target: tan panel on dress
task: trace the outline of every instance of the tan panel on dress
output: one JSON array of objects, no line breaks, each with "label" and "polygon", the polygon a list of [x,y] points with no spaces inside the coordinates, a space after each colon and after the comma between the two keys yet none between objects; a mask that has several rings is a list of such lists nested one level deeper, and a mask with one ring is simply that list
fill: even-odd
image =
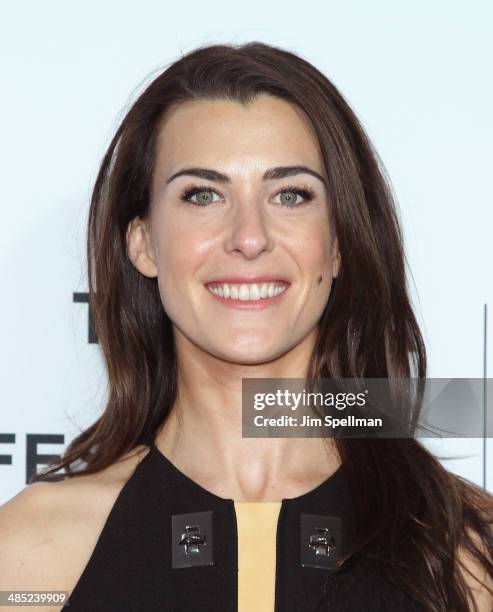
[{"label": "tan panel on dress", "polygon": [[238,537],[238,612],[274,612],[276,566],[276,535],[279,514],[282,502],[234,502],[237,521]]}]

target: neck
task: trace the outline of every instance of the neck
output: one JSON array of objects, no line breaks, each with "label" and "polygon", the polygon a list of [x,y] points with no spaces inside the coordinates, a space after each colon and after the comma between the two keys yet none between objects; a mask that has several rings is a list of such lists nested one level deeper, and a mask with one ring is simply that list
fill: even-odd
[{"label": "neck", "polygon": [[178,389],[177,398],[169,416],[156,437],[156,446],[180,470],[199,484],[216,495],[241,501],[275,501],[303,494],[316,486],[336,470],[341,463],[332,440],[317,438],[242,438],[242,378],[304,378],[314,340],[314,334],[276,360],[260,364],[239,364],[227,362],[210,355],[177,333],[178,375]]}]

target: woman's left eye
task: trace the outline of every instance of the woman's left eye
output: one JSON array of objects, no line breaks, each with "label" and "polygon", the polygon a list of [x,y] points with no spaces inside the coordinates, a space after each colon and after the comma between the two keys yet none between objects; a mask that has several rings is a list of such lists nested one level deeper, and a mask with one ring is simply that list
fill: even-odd
[{"label": "woman's left eye", "polygon": [[[315,193],[312,189],[308,188],[286,187],[276,195],[281,197],[281,202],[277,202],[283,206],[292,207],[298,207],[309,202],[314,199]],[[295,201],[300,195],[305,201],[300,203]]]}]

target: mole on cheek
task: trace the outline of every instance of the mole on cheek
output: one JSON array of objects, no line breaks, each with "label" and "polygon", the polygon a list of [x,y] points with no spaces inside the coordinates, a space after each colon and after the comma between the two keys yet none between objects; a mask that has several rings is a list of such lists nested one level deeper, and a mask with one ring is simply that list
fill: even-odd
[{"label": "mole on cheek", "polygon": [[318,283],[319,285],[322,281],[322,276],[321,274],[318,278],[317,284]]}]

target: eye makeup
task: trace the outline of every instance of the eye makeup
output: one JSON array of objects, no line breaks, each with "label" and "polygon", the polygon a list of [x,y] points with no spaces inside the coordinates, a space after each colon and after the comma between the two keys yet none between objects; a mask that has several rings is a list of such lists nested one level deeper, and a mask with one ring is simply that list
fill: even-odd
[{"label": "eye makeup", "polygon": [[[303,202],[293,204],[287,203],[278,203],[282,206],[288,208],[298,208],[310,202],[316,197],[316,193],[314,189],[308,185],[304,185],[300,187],[293,185],[287,185],[279,190],[275,195],[290,193],[303,198]],[[184,188],[179,197],[181,201],[191,205],[204,208],[216,202],[212,200],[201,203],[192,200],[191,198],[200,193],[214,193],[223,198],[222,194],[208,185],[191,185]]]}]

